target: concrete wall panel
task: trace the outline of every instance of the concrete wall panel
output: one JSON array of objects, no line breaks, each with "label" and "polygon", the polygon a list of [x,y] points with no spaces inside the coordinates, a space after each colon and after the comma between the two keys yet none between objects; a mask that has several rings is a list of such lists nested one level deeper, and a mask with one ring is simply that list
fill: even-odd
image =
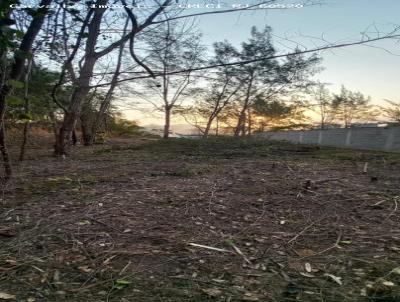
[{"label": "concrete wall panel", "polygon": [[391,128],[358,128],[336,129],[301,131],[288,131],[266,132],[258,134],[258,136],[273,140],[287,141],[295,143],[310,144],[357,149],[374,150],[379,150],[400,152],[400,127],[393,127]]}]

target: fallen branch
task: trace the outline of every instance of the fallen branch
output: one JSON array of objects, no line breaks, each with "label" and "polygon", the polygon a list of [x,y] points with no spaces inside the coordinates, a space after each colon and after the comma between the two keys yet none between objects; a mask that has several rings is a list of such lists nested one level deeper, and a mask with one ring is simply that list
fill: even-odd
[{"label": "fallen branch", "polygon": [[16,234],[15,230],[14,230],[10,228],[1,228],[0,231],[0,236],[8,237],[12,237],[16,235]]},{"label": "fallen branch", "polygon": [[193,243],[189,243],[189,245],[196,247],[212,250],[222,252],[232,253],[233,252],[225,249],[217,248],[209,246]]},{"label": "fallen branch", "polygon": [[294,241],[310,228],[318,222],[316,221],[313,222],[307,226],[291,239],[287,242],[288,244]]},{"label": "fallen branch", "polygon": [[243,258],[247,263],[251,265],[252,263],[250,261],[238,247],[232,243],[231,244],[232,246],[236,252],[238,254],[243,257]]}]

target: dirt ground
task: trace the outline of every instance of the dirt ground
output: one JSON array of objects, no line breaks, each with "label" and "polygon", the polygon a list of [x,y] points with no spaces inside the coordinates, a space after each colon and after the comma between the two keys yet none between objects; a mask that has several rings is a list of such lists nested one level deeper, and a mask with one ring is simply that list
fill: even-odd
[{"label": "dirt ground", "polygon": [[14,301],[174,301],[400,301],[400,154],[335,149],[274,143],[254,139],[240,140],[222,138],[218,140],[176,140],[133,143],[121,141],[91,148],[77,146],[69,158],[52,158],[50,150],[37,149],[30,153],[26,161],[17,165],[15,179],[2,189],[0,219],[0,299]]}]

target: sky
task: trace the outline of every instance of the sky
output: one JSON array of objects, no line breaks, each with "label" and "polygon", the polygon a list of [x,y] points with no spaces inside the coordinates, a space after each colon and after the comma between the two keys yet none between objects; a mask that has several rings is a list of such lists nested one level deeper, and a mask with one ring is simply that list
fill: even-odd
[{"label": "sky", "polygon": [[[277,48],[283,48],[279,43],[284,41],[278,38],[287,36],[292,40],[305,45],[310,48],[314,45],[323,45],[327,43],[319,39],[323,36],[328,42],[345,41],[356,41],[361,37],[361,33],[369,27],[369,32],[375,30],[371,27],[374,23],[383,32],[390,30],[396,24],[400,25],[400,0],[372,0],[367,1],[357,0],[332,0],[330,1],[322,1],[320,5],[307,6],[302,8],[281,10],[273,9],[265,10],[254,13],[244,13],[224,16],[212,15],[198,18],[199,29],[204,33],[204,43],[208,44],[226,39],[237,45],[248,37],[251,26],[263,27],[267,25],[271,26],[275,35],[280,36],[275,38]],[[342,84],[351,89],[358,90],[370,95],[376,101],[386,98],[391,99],[400,99],[399,83],[400,73],[400,44],[394,41],[370,44],[374,46],[384,47],[398,55],[390,54],[384,50],[365,46],[355,46],[322,53],[324,71],[317,75],[317,78],[324,82],[332,83],[332,89],[337,89]],[[288,46],[295,46],[295,44],[286,42]]]},{"label": "sky", "polygon": [[[289,9],[265,9],[249,12],[238,12],[226,14],[216,14],[197,17],[198,28],[203,34],[203,43],[210,46],[217,41],[227,40],[237,46],[249,37],[250,29],[253,25],[261,28],[268,24],[273,29],[275,45],[282,53],[289,51],[298,44],[311,48],[318,46],[325,45],[329,42],[350,42],[360,40],[362,33],[367,31],[371,37],[376,37],[376,30],[385,33],[393,29],[395,25],[400,25],[400,0],[320,0],[319,4]],[[327,51],[319,54],[323,59],[321,66],[325,69],[314,77],[322,82],[329,83],[329,88],[334,92],[338,92],[342,84],[351,90],[360,91],[371,97],[374,104],[382,104],[384,99],[400,101],[400,42],[389,40],[361,46],[355,46]],[[229,6],[235,3],[253,3],[242,0],[238,1],[227,0],[225,5]],[[127,117],[137,117],[138,113],[127,112]],[[186,13],[198,12],[202,10],[187,9]],[[290,3],[303,3],[303,1],[292,0]],[[282,0],[280,3],[289,3]]]}]

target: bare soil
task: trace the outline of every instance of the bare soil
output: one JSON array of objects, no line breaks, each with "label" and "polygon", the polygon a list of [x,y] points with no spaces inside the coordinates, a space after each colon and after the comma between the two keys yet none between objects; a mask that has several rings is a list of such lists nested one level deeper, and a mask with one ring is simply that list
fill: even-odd
[{"label": "bare soil", "polygon": [[30,152],[27,161],[17,164],[15,179],[2,188],[0,219],[0,294],[16,301],[294,301],[400,301],[400,171],[400,154],[299,146],[251,139],[240,140],[222,139],[137,142],[120,141],[90,148],[76,147],[69,158],[63,159],[51,157],[51,149],[39,149]]}]

